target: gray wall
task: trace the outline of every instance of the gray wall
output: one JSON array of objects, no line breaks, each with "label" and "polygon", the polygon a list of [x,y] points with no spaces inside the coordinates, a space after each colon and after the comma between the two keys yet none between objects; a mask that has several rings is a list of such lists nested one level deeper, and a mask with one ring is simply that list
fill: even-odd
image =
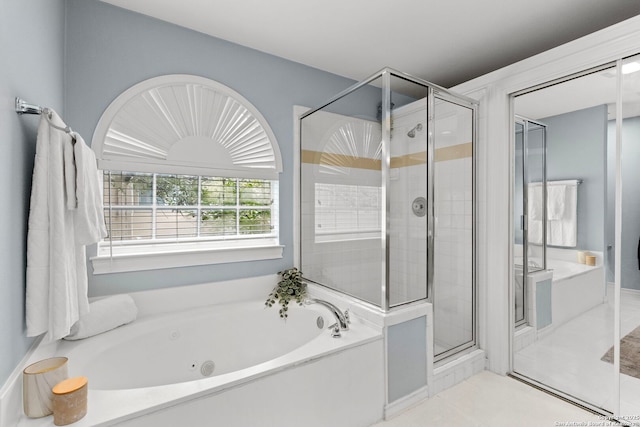
[{"label": "gray wall", "polygon": [[583,179],[583,183],[578,186],[578,224],[577,249],[604,251],[605,178],[607,126],[607,107],[603,105],[556,116],[540,119],[547,127],[547,180]]},{"label": "gray wall", "polygon": [[[626,288],[640,290],[640,273],[637,255],[638,244],[640,237],[640,194],[637,189],[640,182],[640,117],[623,119],[622,136],[622,221],[621,287]],[[614,217],[615,208],[614,204],[615,200],[615,121],[610,121],[609,126],[609,136],[608,140],[609,152],[609,162],[612,166],[609,174],[608,197],[607,207],[608,211],[606,232],[606,243],[613,246],[615,242]],[[614,253],[612,248],[607,264],[607,281],[614,281]]]},{"label": "gray wall", "polygon": [[316,106],[351,85],[353,81],[250,49],[125,10],[94,0],[67,0],[67,23],[66,120],[89,141],[101,115],[112,100],[129,87],[143,80],[164,74],[179,73],[195,74],[216,80],[232,88],[248,99],[264,116],[274,131],[282,154],[284,171],[280,181],[280,238],[285,247],[283,260],[274,260],[102,275],[90,277],[90,295],[102,295],[130,291],[183,285],[274,273],[293,264],[293,105]]},{"label": "gray wall", "polygon": [[415,391],[426,385],[427,376],[426,349],[427,325],[425,316],[387,327],[387,360],[388,382],[388,397],[390,403]]},{"label": "gray wall", "polygon": [[25,300],[26,234],[36,133],[39,118],[35,116],[18,116],[14,110],[14,97],[19,96],[30,102],[48,106],[63,114],[64,0],[36,0],[24,1],[0,0],[0,7],[0,107],[0,199],[0,270],[2,278],[0,284],[0,386],[5,382],[11,372],[24,355],[32,341],[25,336],[26,329],[24,312]]}]

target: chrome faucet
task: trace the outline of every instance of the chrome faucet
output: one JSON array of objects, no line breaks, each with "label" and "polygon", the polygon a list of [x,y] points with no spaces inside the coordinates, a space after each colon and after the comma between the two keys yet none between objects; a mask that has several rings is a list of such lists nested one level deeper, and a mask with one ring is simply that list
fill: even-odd
[{"label": "chrome faucet", "polygon": [[349,326],[350,320],[349,315],[349,311],[347,310],[343,313],[340,309],[333,304],[327,301],[318,299],[309,298],[305,300],[305,304],[309,305],[315,303],[323,306],[330,310],[336,319],[336,323],[330,326],[331,333],[332,337],[339,338],[341,335],[340,331],[345,331],[349,330]]}]

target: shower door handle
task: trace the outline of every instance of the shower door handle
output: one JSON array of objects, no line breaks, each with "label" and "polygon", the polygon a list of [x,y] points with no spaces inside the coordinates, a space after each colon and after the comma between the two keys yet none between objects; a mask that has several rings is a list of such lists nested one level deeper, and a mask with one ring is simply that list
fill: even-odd
[{"label": "shower door handle", "polygon": [[525,215],[521,215],[520,218],[521,220],[520,229],[524,231],[527,231],[527,216]]}]

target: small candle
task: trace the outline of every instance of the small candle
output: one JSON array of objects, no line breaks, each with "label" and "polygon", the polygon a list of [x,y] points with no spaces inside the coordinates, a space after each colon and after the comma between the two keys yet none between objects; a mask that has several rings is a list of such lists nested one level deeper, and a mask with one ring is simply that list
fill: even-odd
[{"label": "small candle", "polygon": [[577,257],[578,263],[585,264],[586,262],[586,257],[588,254],[588,252],[584,251],[578,251],[577,253]]}]

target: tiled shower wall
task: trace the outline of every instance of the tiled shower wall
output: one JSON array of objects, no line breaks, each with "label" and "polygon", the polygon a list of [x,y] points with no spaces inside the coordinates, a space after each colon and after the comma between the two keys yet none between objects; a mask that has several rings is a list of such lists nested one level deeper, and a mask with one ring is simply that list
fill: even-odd
[{"label": "tiled shower wall", "polygon": [[[427,165],[426,161],[427,143],[426,104],[424,99],[403,107],[394,111],[391,144],[390,203],[390,299],[391,305],[427,298],[427,208],[424,214],[413,214],[413,202],[420,198],[427,200]],[[413,138],[408,135],[412,130]]]},{"label": "tiled shower wall", "polygon": [[412,204],[415,199],[421,197],[427,198],[426,179],[426,164],[392,168],[390,188],[391,201],[390,216],[391,221],[390,232],[390,299],[392,305],[427,298],[427,216],[418,216],[413,213]]}]

